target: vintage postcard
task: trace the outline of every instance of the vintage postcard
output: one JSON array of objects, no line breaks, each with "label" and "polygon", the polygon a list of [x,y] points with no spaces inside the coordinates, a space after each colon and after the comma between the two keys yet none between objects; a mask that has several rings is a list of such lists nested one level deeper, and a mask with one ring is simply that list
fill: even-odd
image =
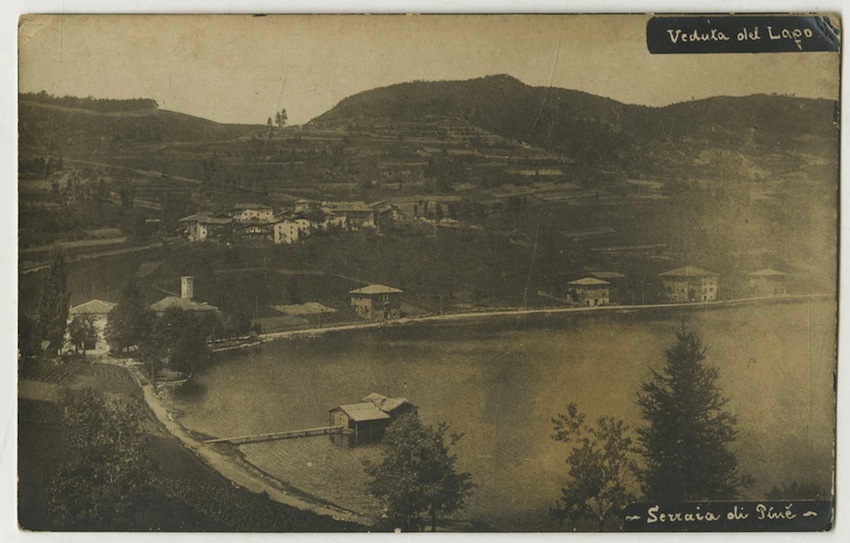
[{"label": "vintage postcard", "polygon": [[18,523],[26,531],[390,532],[395,531],[824,531],[834,524],[837,338],[840,19],[833,15],[32,15],[19,20]]}]

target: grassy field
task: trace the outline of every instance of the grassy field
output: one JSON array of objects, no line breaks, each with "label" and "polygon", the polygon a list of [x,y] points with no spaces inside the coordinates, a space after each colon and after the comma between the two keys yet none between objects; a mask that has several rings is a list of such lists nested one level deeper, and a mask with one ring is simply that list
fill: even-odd
[{"label": "grassy field", "polygon": [[[149,482],[136,498],[138,504],[125,523],[115,524],[106,519],[102,525],[84,528],[93,530],[126,531],[260,531],[282,532],[289,531],[350,531],[358,527],[278,504],[268,499],[235,486],[203,463],[160,427],[151,414],[145,425],[150,435],[144,454],[153,462]],[[67,429],[63,425],[61,406],[54,403],[19,399],[19,414],[18,519],[22,529],[34,531],[50,531],[64,528],[56,520],[47,504],[48,490],[66,453]],[[98,365],[68,365],[56,366],[50,363],[36,362],[26,368],[22,378],[58,385],[65,389],[88,387],[120,395],[137,394],[138,388],[127,371],[118,367]]]}]

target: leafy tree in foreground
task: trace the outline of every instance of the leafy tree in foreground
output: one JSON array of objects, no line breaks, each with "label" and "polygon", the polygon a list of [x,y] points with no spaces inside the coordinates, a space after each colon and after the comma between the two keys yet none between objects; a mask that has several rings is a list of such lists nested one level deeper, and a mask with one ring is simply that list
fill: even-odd
[{"label": "leafy tree in foreground", "polygon": [[48,349],[55,354],[63,345],[68,318],[70,294],[66,287],[66,276],[64,258],[60,251],[54,251],[43,284],[37,312],[37,321],[38,337],[49,342]]},{"label": "leafy tree in foreground", "polygon": [[64,399],[65,407],[64,425],[69,432],[67,460],[60,468],[49,490],[49,506],[65,529],[78,530],[108,529],[112,526],[125,526],[128,512],[132,509],[134,498],[145,481],[148,467],[142,452],[147,440],[140,415],[144,408],[138,400],[124,397],[110,397],[87,388],[81,392],[72,393]]},{"label": "leafy tree in foreground", "polygon": [[385,453],[381,463],[367,465],[366,471],[372,478],[368,491],[380,500],[384,507],[384,516],[379,523],[379,528],[394,529],[398,528],[406,532],[422,531],[426,525],[425,514],[429,517],[432,531],[436,531],[437,517],[448,515],[464,509],[466,499],[474,487],[469,473],[457,471],[455,466],[457,457],[450,449],[462,438],[462,434],[448,434],[449,426],[443,422],[434,427],[423,425],[415,413],[409,413],[401,416],[390,425],[383,439]]},{"label": "leafy tree in foreground", "polygon": [[92,344],[96,342],[98,334],[97,329],[91,316],[87,315],[78,315],[74,317],[69,325],[69,334],[71,343],[78,353],[81,349],[85,355],[86,344]]},{"label": "leafy tree in foreground", "polygon": [[575,403],[570,403],[565,414],[559,414],[552,419],[554,426],[553,440],[569,443],[573,441],[576,445],[568,458],[570,481],[562,490],[562,494],[556,505],[550,509],[550,515],[562,521],[567,520],[574,525],[580,521],[589,520],[595,522],[598,530],[603,531],[610,519],[617,519],[627,504],[635,500],[635,496],[628,490],[629,480],[633,473],[631,456],[636,450],[627,434],[629,429],[621,420],[611,417],[599,417],[596,427],[584,424],[585,415],[579,412]]},{"label": "leafy tree in foreground", "polygon": [[118,351],[127,349],[131,346],[139,344],[149,334],[154,322],[154,315],[145,305],[140,291],[136,282],[132,278],[124,285],[117,305],[108,313],[105,335],[111,348]]},{"label": "leafy tree in foreground", "polygon": [[725,408],[728,402],[717,387],[718,370],[706,364],[706,350],[698,333],[683,321],[676,331],[676,340],[665,350],[666,364],[660,372],[653,370],[651,380],[644,384],[638,396],[638,404],[646,425],[637,429],[645,464],[639,471],[644,493],[648,498],[675,501],[735,498],[740,488],[751,484],[751,479],[740,474],[736,455],[730,448],[736,437],[736,417]]}]

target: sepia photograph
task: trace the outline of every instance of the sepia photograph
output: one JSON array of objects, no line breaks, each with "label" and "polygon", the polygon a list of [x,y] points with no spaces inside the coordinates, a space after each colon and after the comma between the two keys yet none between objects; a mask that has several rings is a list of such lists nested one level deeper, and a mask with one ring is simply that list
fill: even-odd
[{"label": "sepia photograph", "polygon": [[237,15],[24,14],[18,19],[17,172],[17,522],[25,532],[461,532],[828,531],[835,523],[838,300],[841,18],[833,14],[714,16],[649,14]]}]

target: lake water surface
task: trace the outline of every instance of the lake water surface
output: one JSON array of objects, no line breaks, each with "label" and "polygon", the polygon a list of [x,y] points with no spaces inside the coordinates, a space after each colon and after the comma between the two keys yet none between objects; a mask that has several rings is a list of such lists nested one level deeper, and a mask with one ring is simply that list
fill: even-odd
[{"label": "lake water surface", "polygon": [[[551,417],[575,401],[591,420],[601,415],[618,416],[633,426],[640,423],[635,395],[653,367],[663,365],[663,348],[672,341],[675,324],[684,316],[702,332],[710,363],[719,368],[721,386],[738,418],[739,433],[735,446],[743,469],[757,480],[744,497],[762,499],[772,486],[795,481],[831,487],[834,416],[835,305],[824,301],[750,305],[728,308],[655,310],[629,313],[502,317],[468,323],[406,325],[274,342],[248,351],[216,355],[216,364],[176,397],[184,426],[215,437],[325,426],[329,407],[358,401],[370,392],[406,397],[418,406],[425,422],[447,421],[453,430],[466,433],[458,447],[459,467],[472,473],[477,488],[460,518],[502,529],[529,530],[558,529],[546,515],[566,480],[569,446],[551,440]],[[349,448],[334,445],[328,436],[241,446],[244,456],[264,471],[314,496],[355,511],[374,515],[376,503],[366,495],[363,461],[379,459],[378,447]]]}]

